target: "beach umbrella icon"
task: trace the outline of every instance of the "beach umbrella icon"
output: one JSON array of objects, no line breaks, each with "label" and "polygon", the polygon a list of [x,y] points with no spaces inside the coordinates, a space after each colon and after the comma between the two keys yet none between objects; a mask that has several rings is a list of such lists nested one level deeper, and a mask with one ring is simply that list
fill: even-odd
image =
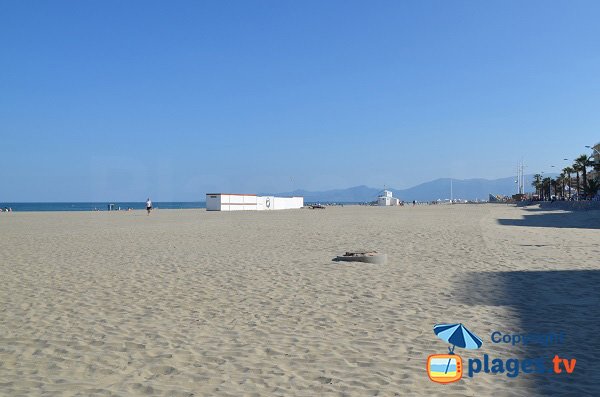
[{"label": "beach umbrella icon", "polygon": [[[436,324],[433,328],[435,334],[441,339],[453,345],[448,348],[449,354],[453,355],[455,346],[468,349],[478,349],[482,344],[482,340],[470,331],[460,323],[458,324]],[[446,368],[445,373],[447,373],[452,359],[449,359]]]},{"label": "beach umbrella icon", "polygon": [[453,345],[449,348],[450,354],[454,354],[454,348],[457,346],[461,348],[472,349],[479,349],[482,345],[482,340],[470,331],[461,323],[459,324],[436,324],[433,328],[435,334],[441,339]]}]

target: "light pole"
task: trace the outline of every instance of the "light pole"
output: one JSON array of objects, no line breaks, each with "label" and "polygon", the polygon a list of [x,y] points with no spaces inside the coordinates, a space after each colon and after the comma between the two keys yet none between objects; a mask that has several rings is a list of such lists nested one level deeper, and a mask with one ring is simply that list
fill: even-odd
[{"label": "light pole", "polygon": [[522,161],[518,164],[517,169],[517,174],[515,182],[517,185],[517,194],[522,195],[525,193],[525,185],[524,166],[525,168],[523,161]]}]

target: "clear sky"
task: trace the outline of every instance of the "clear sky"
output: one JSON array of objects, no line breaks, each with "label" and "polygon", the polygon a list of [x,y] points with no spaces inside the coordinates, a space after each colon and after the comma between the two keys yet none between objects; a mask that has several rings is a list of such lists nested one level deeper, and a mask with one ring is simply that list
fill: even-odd
[{"label": "clear sky", "polygon": [[403,188],[437,178],[505,177],[514,174],[518,160],[525,159],[527,173],[554,171],[550,165],[562,166],[600,139],[600,2],[594,1],[361,1],[12,1],[0,0],[0,201],[77,201],[110,200],[203,200],[207,191],[278,192],[298,189],[319,190],[363,185]]}]

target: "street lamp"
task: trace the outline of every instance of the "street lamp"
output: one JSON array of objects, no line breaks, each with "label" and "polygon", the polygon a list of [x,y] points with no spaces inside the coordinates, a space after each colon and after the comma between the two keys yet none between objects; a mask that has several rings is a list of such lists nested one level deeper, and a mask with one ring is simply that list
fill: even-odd
[{"label": "street lamp", "polygon": [[596,150],[596,148],[592,146],[588,145],[585,145],[586,148],[591,149],[595,152],[599,154],[600,154],[600,152]]},{"label": "street lamp", "polygon": [[594,147],[587,145],[584,146],[587,148],[593,150],[596,154],[600,155],[600,152]]},{"label": "street lamp", "polygon": [[596,164],[600,164],[600,152],[594,147],[587,145],[584,146],[587,148],[593,150],[596,154],[594,157],[594,163]]}]

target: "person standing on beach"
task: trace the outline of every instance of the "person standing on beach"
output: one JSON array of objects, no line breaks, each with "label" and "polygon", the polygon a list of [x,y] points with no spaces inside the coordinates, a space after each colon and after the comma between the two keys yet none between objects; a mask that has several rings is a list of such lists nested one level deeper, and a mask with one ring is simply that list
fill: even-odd
[{"label": "person standing on beach", "polygon": [[147,215],[149,215],[152,209],[152,202],[149,197],[146,202],[146,205]]}]

